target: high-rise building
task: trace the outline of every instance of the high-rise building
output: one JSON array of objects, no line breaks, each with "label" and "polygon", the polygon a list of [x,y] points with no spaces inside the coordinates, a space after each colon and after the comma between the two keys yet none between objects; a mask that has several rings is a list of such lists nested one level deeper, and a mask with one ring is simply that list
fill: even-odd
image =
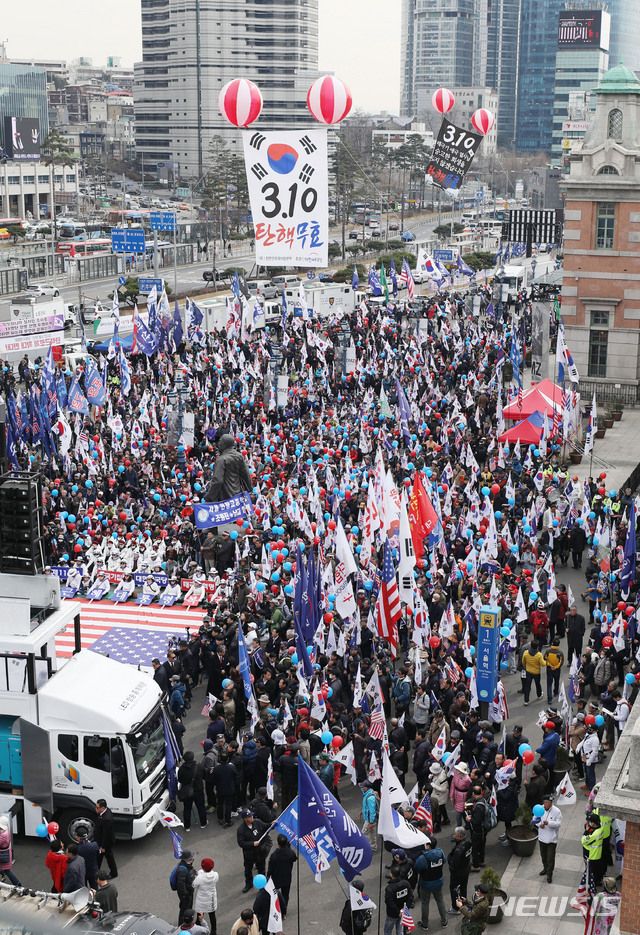
[{"label": "high-rise building", "polygon": [[640,72],[640,17],[637,0],[607,0],[606,8],[611,17],[610,62],[614,65],[621,61],[633,71]]},{"label": "high-rise building", "polygon": [[452,89],[461,86],[468,87],[474,85],[473,68],[474,38],[474,0],[403,0],[401,26],[401,114],[422,119],[431,112],[431,96],[434,90],[442,86]]},{"label": "high-rise building", "polygon": [[501,147],[511,147],[515,139],[518,81],[520,22],[521,0],[476,0],[474,47],[474,85],[495,88],[498,94],[498,107],[500,118],[496,125],[497,144]]},{"label": "high-rise building", "polygon": [[0,62],[0,140],[4,149],[9,150],[9,141],[5,139],[5,117],[36,118],[39,122],[40,141],[44,140],[48,134],[47,72],[44,67],[33,67],[26,65]]},{"label": "high-rise building", "polygon": [[595,109],[595,90],[608,69],[609,61],[610,16],[605,10],[568,10],[559,12],[558,33],[558,47],[556,55],[551,154],[554,162],[568,155],[579,139],[583,137]]},{"label": "high-rise building", "polygon": [[318,0],[218,0],[215,7],[200,0],[141,0],[143,59],[135,67],[135,89],[136,149],[146,167],[167,162],[182,178],[198,179],[206,166],[210,139],[218,134],[237,146],[240,136],[218,112],[218,96],[222,87],[232,78],[245,77],[255,82],[262,92],[264,104],[258,126],[262,129],[282,129],[295,127],[313,121],[306,107],[306,91],[318,74]]},{"label": "high-rise building", "polygon": [[558,15],[565,5],[565,0],[522,0],[520,39],[516,138],[516,149],[523,152],[550,152],[551,142]]}]

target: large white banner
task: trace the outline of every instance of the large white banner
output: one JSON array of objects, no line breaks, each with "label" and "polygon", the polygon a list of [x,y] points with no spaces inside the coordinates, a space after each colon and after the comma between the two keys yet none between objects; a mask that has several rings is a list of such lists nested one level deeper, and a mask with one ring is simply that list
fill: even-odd
[{"label": "large white banner", "polygon": [[256,264],[267,266],[304,267],[325,267],[328,261],[328,185],[327,130],[318,128],[284,132],[248,130],[243,133],[244,154],[256,244]]},{"label": "large white banner", "polygon": [[50,346],[61,346],[64,342],[64,331],[46,332],[47,333],[27,336],[19,336],[12,338],[0,338],[0,354],[21,353],[37,350],[41,350],[45,351]]}]

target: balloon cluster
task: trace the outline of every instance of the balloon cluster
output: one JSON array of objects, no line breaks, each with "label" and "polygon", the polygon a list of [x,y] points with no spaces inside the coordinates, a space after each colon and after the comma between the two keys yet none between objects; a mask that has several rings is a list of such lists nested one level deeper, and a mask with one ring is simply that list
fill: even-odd
[{"label": "balloon cluster", "polygon": [[[352,107],[352,95],[346,83],[331,74],[315,79],[307,94],[307,106],[311,114],[317,121],[326,125],[336,124],[345,119]],[[263,100],[260,90],[252,81],[244,78],[237,78],[230,81],[221,89],[218,100],[219,112],[235,127],[246,128],[257,119],[262,110]]]}]

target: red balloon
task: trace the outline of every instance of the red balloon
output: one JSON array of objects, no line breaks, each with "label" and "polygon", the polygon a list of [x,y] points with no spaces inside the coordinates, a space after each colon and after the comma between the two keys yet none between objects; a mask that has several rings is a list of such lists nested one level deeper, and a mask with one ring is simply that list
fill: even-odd
[{"label": "red balloon", "polygon": [[532,763],[535,757],[533,750],[527,750],[523,752],[522,757],[524,763],[528,765]]},{"label": "red balloon", "polygon": [[590,714],[585,716],[585,723],[587,726],[595,724],[595,716]]},{"label": "red balloon", "polygon": [[329,611],[324,614],[324,621],[328,624],[332,622],[333,618],[333,613]]},{"label": "red balloon", "polygon": [[613,639],[611,636],[607,635],[608,636],[603,637],[602,644],[605,648],[611,647],[613,644]]},{"label": "red balloon", "polygon": [[606,472],[601,472],[599,476],[600,479],[602,480],[606,479],[606,475],[607,476]]},{"label": "red balloon", "polygon": [[500,492],[500,488],[499,484],[495,483],[491,486],[491,492],[495,495],[496,495]]},{"label": "red balloon", "polygon": [[234,79],[226,84],[220,91],[218,102],[220,112],[230,123],[237,127],[246,127],[258,118],[263,104],[261,92],[254,83],[246,79]]},{"label": "red balloon", "polygon": [[318,122],[331,125],[341,122],[350,112],[352,105],[352,95],[347,85],[340,79],[334,76],[328,75],[316,79],[310,87],[307,96],[307,106],[311,114]]},{"label": "red balloon", "polygon": [[54,821],[48,823],[47,830],[50,835],[54,835],[58,833],[59,829],[59,824]]},{"label": "red balloon", "polygon": [[332,747],[337,750],[342,747],[344,742],[342,737],[338,736],[334,736],[331,742]]},{"label": "red balloon", "polygon": [[455,102],[455,98],[451,91],[446,88],[439,88],[432,94],[432,104],[435,110],[442,114],[444,114],[451,110]]},{"label": "red balloon", "polygon": [[431,636],[429,640],[429,643],[432,648],[435,649],[439,647],[441,642],[439,637],[437,636]]},{"label": "red balloon", "polygon": [[82,550],[82,546],[79,544],[75,544],[74,547],[74,552],[77,554],[81,552]]},{"label": "red balloon", "polygon": [[625,611],[625,614],[628,616],[632,615],[634,612],[634,607],[632,606],[628,606]]},{"label": "red balloon", "polygon": [[626,602],[624,601],[619,601],[617,604],[617,608],[619,611],[623,611],[626,607]]},{"label": "red balloon", "polygon": [[472,116],[471,121],[478,133],[485,135],[491,130],[495,122],[495,117],[490,111],[484,108],[477,109]]},{"label": "red balloon", "polygon": [[271,591],[273,594],[277,594],[279,589],[278,590],[278,586],[274,584],[274,585],[271,586]]},{"label": "red balloon", "polygon": [[330,520],[327,525],[329,530],[333,532],[336,528],[336,524],[334,520]]},{"label": "red balloon", "polygon": [[126,511],[121,511],[119,514],[119,518],[123,521],[125,521],[127,519],[127,515]]}]

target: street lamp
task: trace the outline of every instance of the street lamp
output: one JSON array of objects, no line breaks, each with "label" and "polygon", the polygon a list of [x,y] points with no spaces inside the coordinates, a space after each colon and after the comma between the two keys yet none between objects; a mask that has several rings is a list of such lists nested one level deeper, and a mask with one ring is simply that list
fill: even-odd
[{"label": "street lamp", "polygon": [[347,320],[343,318],[338,329],[337,333],[340,340],[343,351],[343,374],[346,378],[347,372],[347,350],[351,334],[350,328]]},{"label": "street lamp", "polygon": [[276,402],[276,408],[278,405],[278,388],[279,370],[284,360],[284,354],[282,348],[277,344],[273,344],[270,353],[270,359],[274,372],[274,386]]},{"label": "street lamp", "polygon": [[182,469],[186,463],[186,458],[183,446],[180,441],[182,435],[183,425],[183,396],[188,396],[189,392],[189,388],[185,382],[182,371],[178,371],[175,380],[174,388],[167,393],[167,400],[173,407],[177,402],[178,420],[178,442],[177,446],[178,454],[178,463]]}]

